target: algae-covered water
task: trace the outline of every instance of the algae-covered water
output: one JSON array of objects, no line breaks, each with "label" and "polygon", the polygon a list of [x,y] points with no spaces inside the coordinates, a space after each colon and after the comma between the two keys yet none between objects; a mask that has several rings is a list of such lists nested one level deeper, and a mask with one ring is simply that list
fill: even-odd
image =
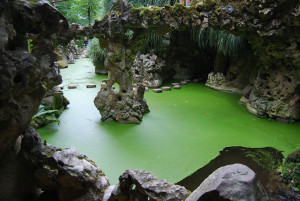
[{"label": "algae-covered water", "polygon": [[[137,125],[122,124],[114,122],[101,122],[99,113],[93,103],[94,98],[99,90],[101,81],[107,77],[94,74],[94,68],[88,59],[79,59],[76,64],[71,65],[66,69],[61,70],[65,86],[64,93],[71,103],[60,117],[60,125],[53,123],[38,130],[43,140],[47,139],[47,143],[63,148],[76,147],[78,151],[87,155],[102,169],[112,184],[117,183],[119,176],[127,169],[143,169],[151,172],[159,178],[175,183],[182,179],[206,164],[217,155],[220,150],[227,146],[241,146],[258,148],[271,146],[283,151],[285,156],[297,148],[300,143],[300,123],[288,124],[258,118],[248,113],[244,107],[238,104],[239,96],[225,93],[206,88],[203,84],[195,83],[190,83],[180,89],[156,94],[151,91],[144,93],[151,112],[145,115],[141,124]],[[88,89],[84,86],[90,83],[97,83],[97,88]],[[67,84],[78,84],[78,89],[67,89]]]}]

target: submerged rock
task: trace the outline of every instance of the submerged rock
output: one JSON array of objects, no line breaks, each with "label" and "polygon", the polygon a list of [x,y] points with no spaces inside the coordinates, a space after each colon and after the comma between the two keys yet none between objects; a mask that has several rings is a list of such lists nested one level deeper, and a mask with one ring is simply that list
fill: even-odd
[{"label": "submerged rock", "polygon": [[186,200],[186,201],[205,200],[213,200],[250,201],[258,200],[261,201],[268,201],[269,199],[265,191],[260,183],[257,178],[255,173],[251,169],[244,165],[240,164],[235,164],[222,167],[213,172]]}]

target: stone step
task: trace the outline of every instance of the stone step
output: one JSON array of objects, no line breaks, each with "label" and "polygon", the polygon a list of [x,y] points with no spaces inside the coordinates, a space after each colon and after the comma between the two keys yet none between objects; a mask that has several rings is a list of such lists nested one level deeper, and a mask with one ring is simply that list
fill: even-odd
[{"label": "stone step", "polygon": [[158,88],[151,90],[155,93],[162,93],[162,89]]},{"label": "stone step", "polygon": [[86,88],[96,88],[96,84],[88,84],[87,83]]},{"label": "stone step", "polygon": [[76,89],[77,87],[77,85],[71,84],[72,85],[68,85],[68,89]]},{"label": "stone step", "polygon": [[176,85],[172,88],[177,89],[181,89],[181,86],[180,85]]},{"label": "stone step", "polygon": [[162,90],[165,91],[170,91],[171,89],[171,87],[167,86],[162,87]]}]

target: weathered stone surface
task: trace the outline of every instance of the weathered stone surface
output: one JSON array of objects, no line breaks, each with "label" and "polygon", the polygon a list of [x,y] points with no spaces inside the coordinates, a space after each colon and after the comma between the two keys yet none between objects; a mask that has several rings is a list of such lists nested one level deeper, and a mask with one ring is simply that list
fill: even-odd
[{"label": "weathered stone surface", "polygon": [[[51,35],[57,32],[64,32],[68,27],[68,22],[60,13],[48,4],[42,1],[37,1],[33,2],[17,0],[11,0],[2,5],[0,19],[0,101],[1,105],[0,116],[0,125],[1,129],[0,138],[0,159],[6,151],[13,147],[18,136],[23,133],[30,122],[32,117],[36,112],[44,95],[46,92],[46,88],[50,89],[61,82],[61,78],[54,64],[57,56],[54,50],[51,40]],[[32,52],[26,52],[28,49],[26,37],[30,38],[34,40],[34,47]],[[29,36],[25,35],[29,32]],[[51,15],[51,20],[48,19]]]},{"label": "weathered stone surface", "polygon": [[50,145],[46,145],[42,143],[38,133],[36,133],[33,128],[29,128],[24,135],[22,142],[22,148],[20,154],[31,167],[30,172],[34,177],[36,186],[41,188],[46,193],[50,192],[57,195],[57,199],[62,201],[71,199],[78,200],[84,200],[87,198],[92,201],[97,201],[102,196],[100,192],[109,186],[108,180],[102,172],[97,167],[94,162],[89,159],[86,155],[77,153],[76,148],[70,148],[62,150]]},{"label": "weathered stone surface", "polygon": [[87,83],[86,88],[96,88],[96,84],[88,84]]},{"label": "weathered stone surface", "polygon": [[155,93],[162,93],[162,89],[156,88],[158,89],[156,89],[151,90]]},{"label": "weathered stone surface", "polygon": [[235,164],[222,167],[213,172],[186,200],[187,201],[220,199],[221,200],[236,200],[251,201],[256,200],[265,201],[269,200],[269,199],[265,191],[256,177],[255,173],[251,169],[244,165],[240,164]]},{"label": "weathered stone surface", "polygon": [[108,188],[104,194],[103,201],[115,201],[120,200],[118,201],[132,200],[141,201],[146,200],[169,201],[169,200],[180,201],[185,200],[189,193],[185,188],[177,185],[172,184],[168,182],[159,180],[149,172],[142,170],[127,170],[120,176],[119,181],[120,181],[118,185]]},{"label": "weathered stone surface", "polygon": [[162,87],[162,90],[165,91],[170,91],[171,89],[171,87],[167,86]]},{"label": "weathered stone surface", "polygon": [[74,40],[72,40],[66,45],[58,45],[56,48],[56,52],[57,52],[59,56],[59,60],[60,60],[65,64],[66,62],[66,66],[67,68],[68,64],[74,64],[76,62],[76,58],[78,58],[79,52],[78,48],[77,48]]},{"label": "weathered stone surface", "polygon": [[142,83],[146,86],[150,88],[156,88],[161,86],[162,82],[162,78],[161,73],[162,69],[165,65],[165,61],[161,59],[156,55],[152,54],[145,54],[147,55],[141,54],[142,55],[138,54],[137,55],[133,63],[133,65],[132,69],[134,78],[133,79],[135,83]]}]

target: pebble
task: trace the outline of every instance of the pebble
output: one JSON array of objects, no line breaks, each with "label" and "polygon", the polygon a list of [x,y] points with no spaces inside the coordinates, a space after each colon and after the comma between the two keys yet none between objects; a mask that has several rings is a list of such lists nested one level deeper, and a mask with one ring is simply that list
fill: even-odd
[{"label": "pebble", "polygon": [[172,83],[173,86],[177,85],[181,85],[178,83]]},{"label": "pebble", "polygon": [[171,89],[171,87],[167,86],[162,87],[162,90],[165,91],[170,91]]},{"label": "pebble", "polygon": [[86,88],[96,88],[96,84],[88,84],[87,83]]},{"label": "pebble", "polygon": [[145,87],[145,91],[149,91],[149,88],[147,87]]},{"label": "pebble", "polygon": [[186,85],[188,83],[185,81],[181,81],[182,86],[183,85]]},{"label": "pebble", "polygon": [[180,89],[182,87],[180,85],[176,85],[172,88],[176,89]]},{"label": "pebble", "polygon": [[162,91],[162,89],[158,88],[157,89],[153,89],[153,92],[156,93],[161,93]]},{"label": "pebble", "polygon": [[78,87],[75,85],[68,85],[68,89],[76,89]]},{"label": "pebble", "polygon": [[192,81],[188,79],[183,80],[188,83],[190,83]]}]

